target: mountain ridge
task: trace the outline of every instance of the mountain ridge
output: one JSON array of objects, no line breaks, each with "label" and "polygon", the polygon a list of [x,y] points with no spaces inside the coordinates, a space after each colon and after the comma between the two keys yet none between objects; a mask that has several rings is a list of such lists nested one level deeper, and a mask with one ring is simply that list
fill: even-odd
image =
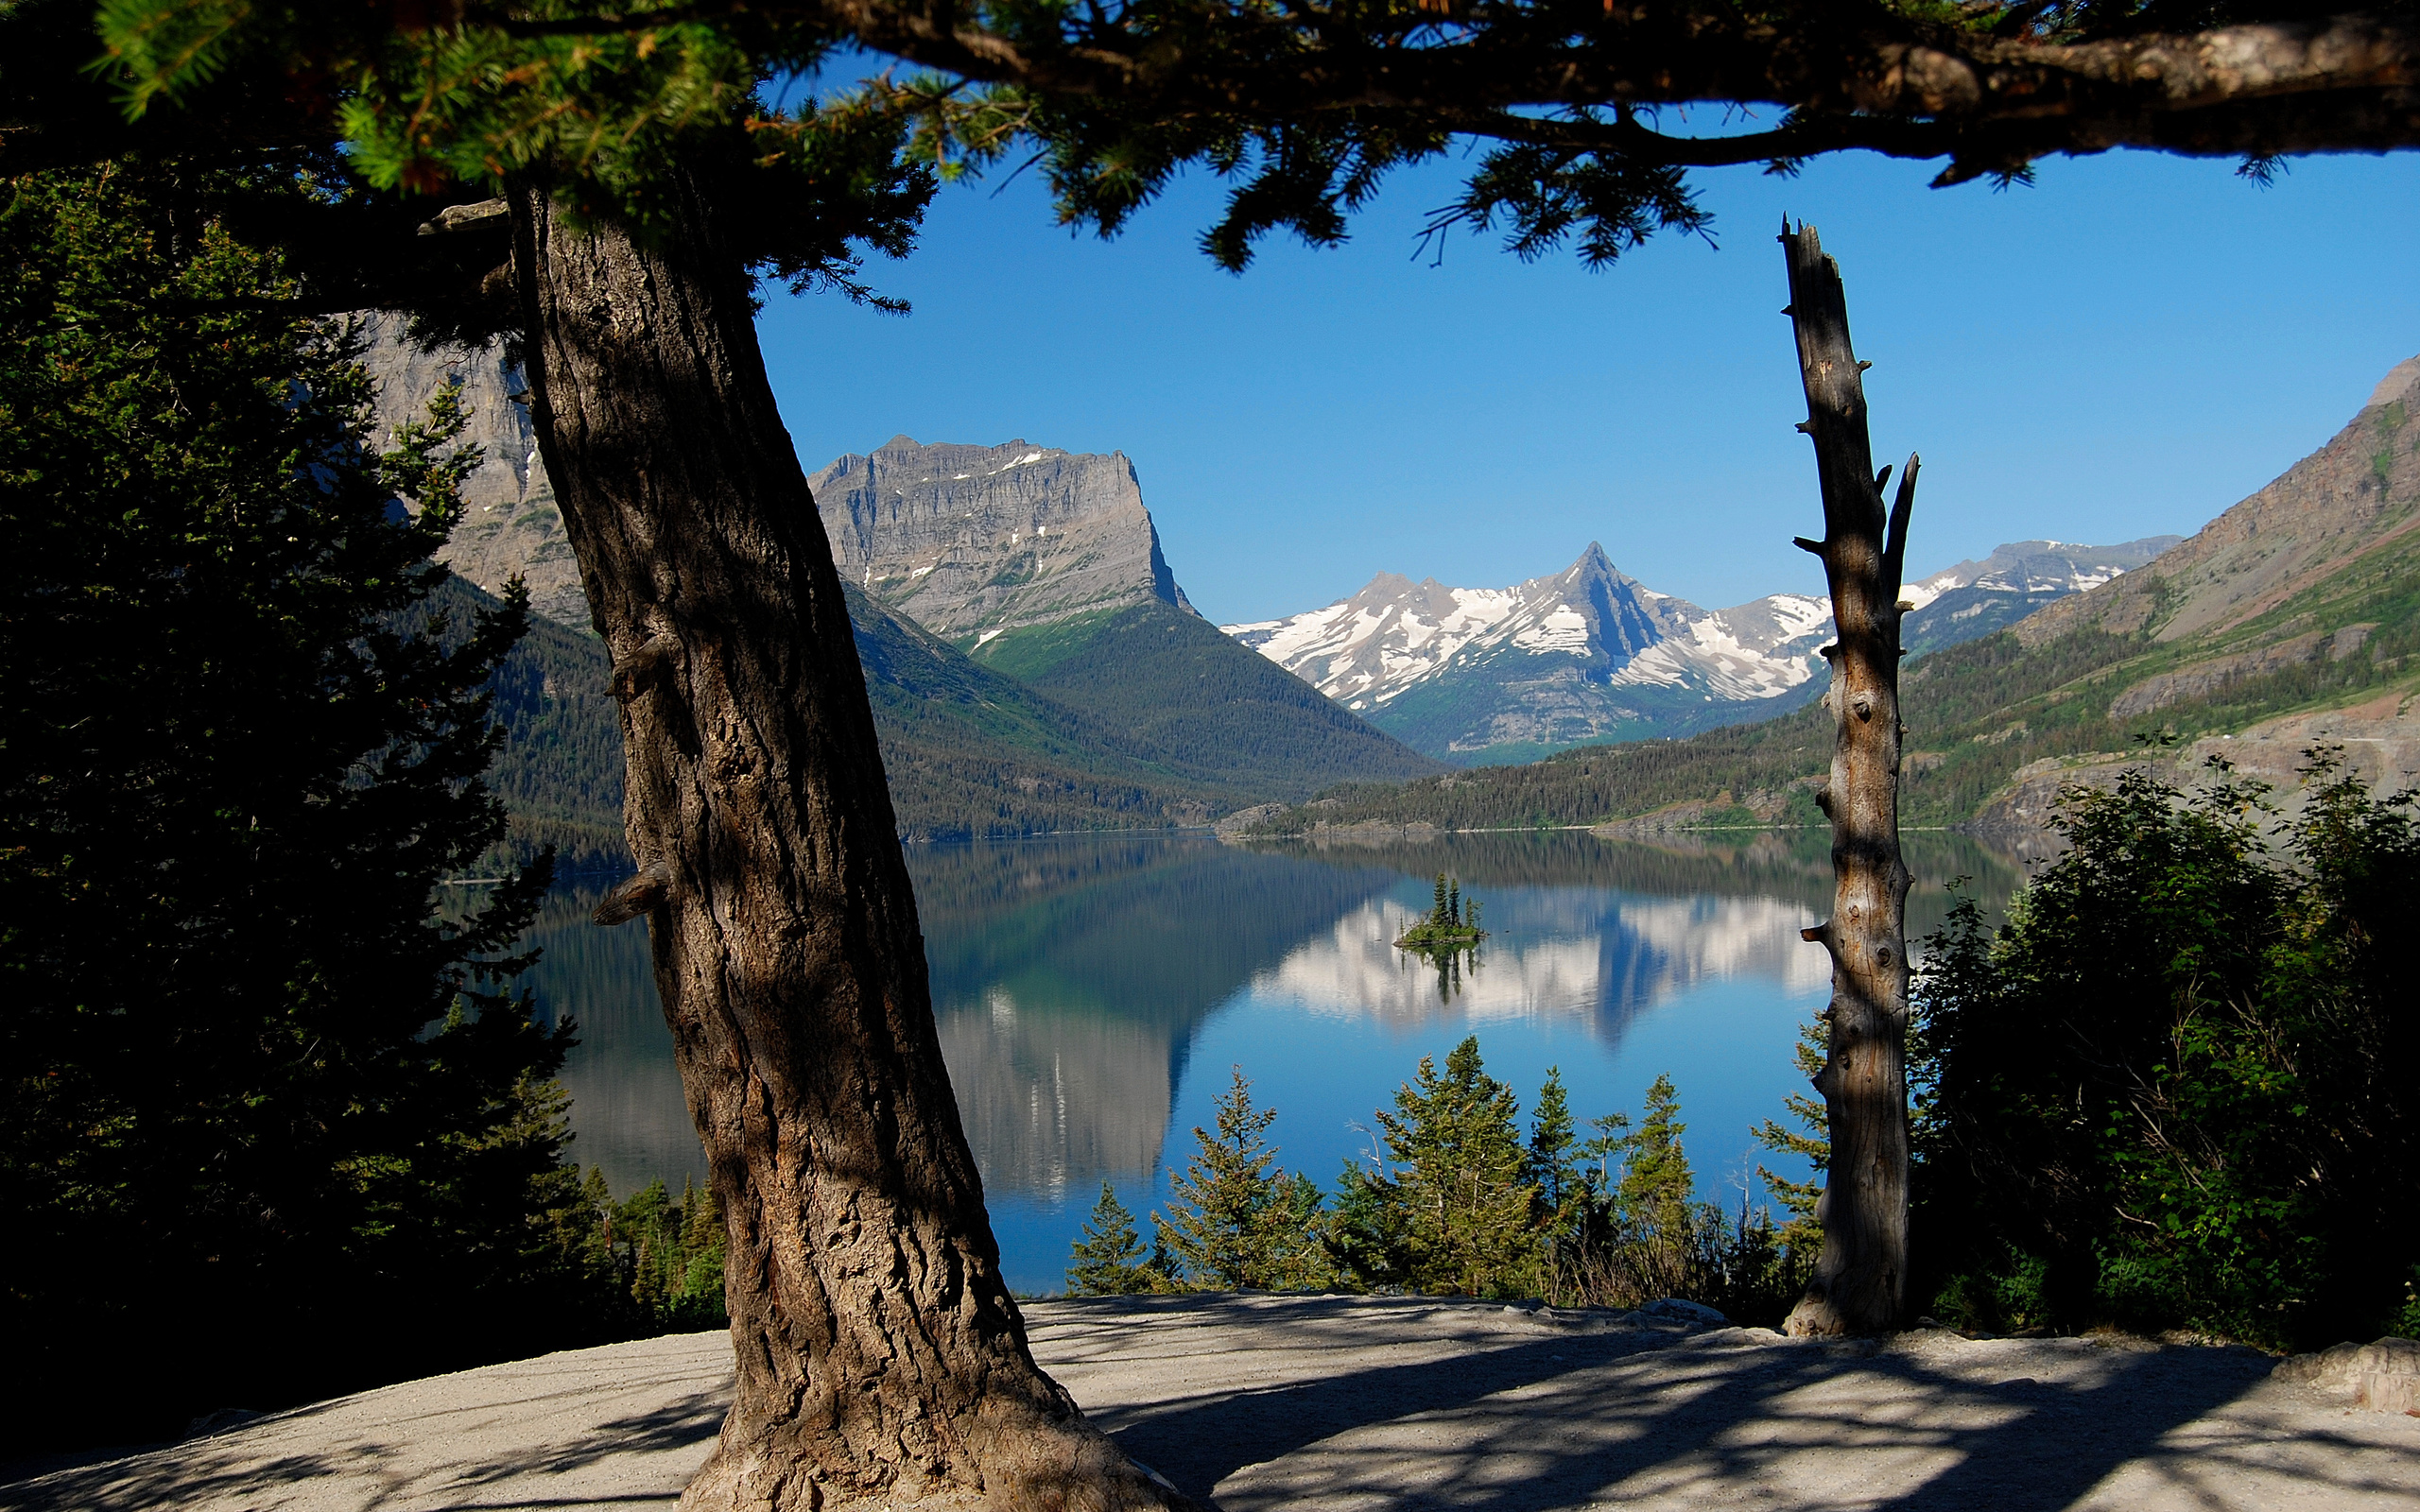
[{"label": "mountain ridge", "polygon": [[[2179,780],[2194,780],[2215,757],[2291,795],[2308,749],[2336,748],[2347,770],[2382,795],[2420,779],[2420,425],[2411,424],[2420,361],[2403,364],[2333,438],[2145,566],[2049,604],[2011,627],[1910,660],[1903,676],[1902,821],[2031,840],[2065,785],[2106,783],[2130,765],[2149,765]],[[1399,784],[1350,786],[1259,821],[1253,832],[1284,835],[1355,825],[1488,828],[1534,824],[1609,825],[1630,833],[1709,824],[1823,824],[1812,800],[1827,771],[1833,737],[1829,717],[1812,707],[1772,721],[1668,741],[1582,747],[1529,765],[1487,768]]]},{"label": "mountain ridge", "polygon": [[[1459,763],[1490,765],[1577,744],[1683,734],[1785,714],[1821,693],[1821,646],[1832,637],[1827,597],[1784,592],[1712,611],[1649,587],[1618,570],[1594,541],[1569,569],[1501,589],[1467,589],[1380,572],[1357,594],[1297,615],[1220,627],[1228,634],[1427,754]],[[2091,548],[2044,541],[2004,544],[1983,560],[1960,562],[1909,585],[1910,649],[1927,651],[1989,632],[2060,596],[2100,584],[2177,543],[2172,536]]]}]

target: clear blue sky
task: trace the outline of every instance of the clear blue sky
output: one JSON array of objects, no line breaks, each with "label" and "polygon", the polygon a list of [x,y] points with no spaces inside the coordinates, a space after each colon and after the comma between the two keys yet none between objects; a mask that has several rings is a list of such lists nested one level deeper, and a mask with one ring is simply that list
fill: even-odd
[{"label": "clear blue sky", "polygon": [[2243,183],[2227,164],[2119,154],[2043,163],[2033,188],[1927,190],[1931,166],[1852,155],[1821,162],[1791,181],[1743,168],[1700,176],[1720,245],[1661,238],[1600,274],[1564,255],[1526,266],[1487,240],[1457,236],[1440,266],[1412,256],[1421,214],[1449,198],[1452,168],[1398,179],[1339,250],[1272,241],[1241,278],[1216,270],[1194,247],[1220,189],[1198,178],[1110,244],[1057,227],[1037,181],[944,187],[913,258],[869,266],[877,286],[915,302],[906,318],[776,292],[759,323],[784,413],[807,468],[904,433],[925,441],[1029,442],[1132,457],[1177,580],[1219,622],[1277,616],[1335,602],[1381,570],[1494,587],[1566,567],[1591,539],[1648,585],[1717,608],[1782,590],[1821,592],[1817,564],[1787,542],[1821,524],[1799,395],[1776,232],[1784,212],[1813,221],[1842,264],[1881,458],[1926,457],[1910,567],[1927,571],[2019,538],[2103,542],[2193,529],[2335,434],[2391,365],[2420,351],[2420,157],[2301,160],[2270,190]]}]

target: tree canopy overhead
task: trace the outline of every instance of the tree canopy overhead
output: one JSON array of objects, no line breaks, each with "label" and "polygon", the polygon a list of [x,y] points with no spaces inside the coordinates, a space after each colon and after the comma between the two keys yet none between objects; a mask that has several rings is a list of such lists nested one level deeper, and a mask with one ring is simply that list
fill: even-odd
[{"label": "tree canopy overhead", "polygon": [[[122,99],[137,108],[162,94],[200,97],[268,67],[297,82],[288,101],[318,94],[374,180],[430,192],[486,182],[542,161],[643,219],[668,155],[715,137],[793,182],[758,181],[766,205],[805,204],[810,184],[874,186],[902,122],[915,122],[913,151],[948,174],[1006,160],[1039,165],[1066,221],[1112,232],[1187,165],[1208,167],[1235,186],[1204,250],[1238,269],[1273,230],[1331,243],[1391,172],[1470,141],[1488,145],[1431,228],[1497,231],[1525,257],[1575,242],[1583,260],[1602,265],[1659,230],[1706,231],[1687,170],[1750,163],[1784,173],[1821,154],[1856,148],[1945,163],[1936,183],[2023,177],[2039,158],[2128,147],[2238,159],[2256,179],[2293,153],[2390,150],[2420,143],[2420,22],[2406,0],[2350,14],[2271,0],[2043,0],[1733,6],[1684,0],[1012,0],[945,8],[906,0],[548,0],[337,9],[224,1],[108,0],[99,17]],[[907,62],[817,110],[784,107],[850,42]]]}]

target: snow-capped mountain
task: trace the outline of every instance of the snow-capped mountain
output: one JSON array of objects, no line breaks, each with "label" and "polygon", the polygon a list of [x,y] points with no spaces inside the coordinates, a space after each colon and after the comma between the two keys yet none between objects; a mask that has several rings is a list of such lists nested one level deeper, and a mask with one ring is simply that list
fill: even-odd
[{"label": "snow-capped mountain", "polygon": [[[1569,570],[1501,589],[1463,589],[1381,573],[1351,599],[1283,619],[1222,627],[1230,634],[1415,747],[1443,759],[1502,761],[1583,742],[1677,734],[1779,714],[1819,694],[1823,665],[1818,651],[1833,635],[1827,597],[1780,593],[1714,611],[1654,591],[1619,572],[1594,542]],[[2111,547],[2079,547],[2043,541],[2003,545],[1985,560],[1962,562],[1909,586],[1910,648],[1931,649],[1995,630],[2045,602],[2100,583],[2175,543],[2165,537]]]},{"label": "snow-capped mountain", "polygon": [[1915,655],[1986,635],[2026,617],[2045,604],[2098,586],[2126,572],[2144,565],[2184,540],[2179,536],[2164,535],[2109,546],[2086,546],[2043,540],[2001,544],[1983,561],[1963,561],[1908,587],[1902,598],[1916,605],[1916,610],[1902,623],[1902,642]]}]

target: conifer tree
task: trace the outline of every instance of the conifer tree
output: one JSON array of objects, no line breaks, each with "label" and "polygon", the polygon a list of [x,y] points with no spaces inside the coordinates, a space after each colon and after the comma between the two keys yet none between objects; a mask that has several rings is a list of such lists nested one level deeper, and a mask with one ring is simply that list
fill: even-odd
[{"label": "conifer tree", "polygon": [[1141,1241],[1133,1215],[1119,1200],[1110,1181],[1104,1180],[1098,1199],[1072,1247],[1071,1261],[1065,1274],[1066,1290],[1073,1296],[1125,1295],[1157,1290],[1159,1280],[1149,1262],[1149,1252]]},{"label": "conifer tree", "polygon": [[1457,1044],[1441,1074],[1431,1057],[1423,1057],[1413,1081],[1399,1090],[1394,1112],[1377,1114],[1391,1155],[1400,1169],[1383,1183],[1403,1211],[1412,1284],[1424,1289],[1473,1296],[1526,1295],[1537,1286],[1539,1251],[1530,1217],[1538,1190],[1525,1177],[1526,1156],[1516,1125],[1517,1102],[1509,1086],[1486,1074],[1475,1035]]},{"label": "conifer tree", "polygon": [[1248,1079],[1236,1066],[1230,1090],[1215,1101],[1215,1131],[1195,1127],[1197,1149],[1185,1172],[1174,1175],[1167,1216],[1153,1215],[1157,1235],[1178,1263],[1184,1282],[1198,1289],[1235,1289],[1270,1285],[1272,1240],[1269,1213],[1278,1198],[1278,1182],[1270,1173],[1277,1152],[1264,1138],[1276,1115],[1274,1109],[1253,1109]]},{"label": "conifer tree", "polygon": [[[1823,1234],[1815,1214],[1831,1152],[1824,1104],[1799,1091],[1784,1096],[1786,1114],[1797,1127],[1793,1130],[1768,1117],[1752,1130],[1753,1138],[1769,1151],[1806,1158],[1814,1172],[1813,1178],[1802,1181],[1786,1178],[1759,1163],[1756,1176],[1790,1217],[1780,1230],[1780,1242],[1792,1255],[1812,1253]],[[1824,1065],[1824,1022],[1820,1019],[1803,1025],[1792,1054],[1798,1070],[1810,1083]]]},{"label": "conifer tree", "polygon": [[[13,1226],[0,1268],[0,1323],[43,1398],[0,1417],[25,1430],[105,1372],[112,1400],[175,1423],[185,1392],[266,1400],[411,1367],[443,1368],[526,1335],[550,1277],[544,1251],[564,1135],[550,1078],[568,1039],[532,1023],[509,949],[535,910],[544,868],[476,895],[440,890],[502,836],[505,816],[480,779],[497,743],[482,688],[527,624],[525,599],[473,612],[433,561],[475,455],[454,450],[461,417],[450,392],[399,438],[372,435],[369,394],[345,330],[297,317],[285,259],[207,209],[215,191],[305,201],[291,175],[124,163],[0,182],[0,552],[12,576],[0,627],[0,1204]],[[113,1352],[131,1345],[158,1363],[130,1376]]]},{"label": "conifer tree", "polygon": [[1531,1133],[1525,1157],[1524,1177],[1539,1193],[1542,1228],[1551,1235],[1567,1229],[1573,1210],[1585,1194],[1582,1148],[1568,1107],[1567,1094],[1557,1067],[1550,1067],[1532,1111]]},{"label": "conifer tree", "polygon": [[1668,1234],[1686,1234],[1690,1226],[1694,1197],[1694,1176],[1681,1140],[1686,1125],[1680,1121],[1680,1103],[1668,1075],[1660,1074],[1648,1090],[1646,1106],[1637,1129],[1622,1140],[1626,1167],[1615,1195],[1618,1211],[1630,1225]]}]

